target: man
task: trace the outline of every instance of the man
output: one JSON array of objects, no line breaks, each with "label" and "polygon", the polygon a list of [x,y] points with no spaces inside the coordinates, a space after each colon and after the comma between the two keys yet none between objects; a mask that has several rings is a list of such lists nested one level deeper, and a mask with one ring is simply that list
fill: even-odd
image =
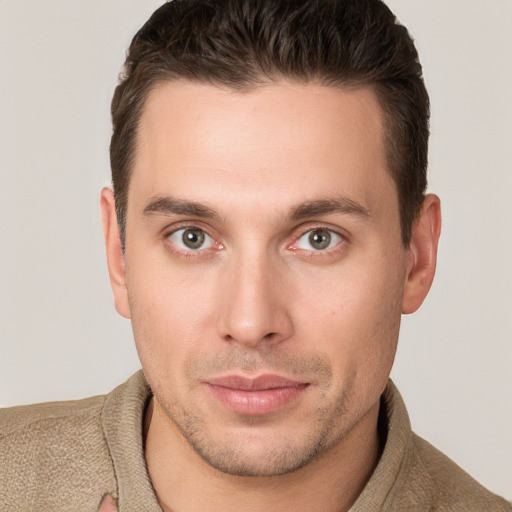
[{"label": "man", "polygon": [[0,502],[5,510],[142,510],[146,511],[371,510],[511,510],[506,501],[489,493],[441,453],[412,433],[400,394],[388,379],[395,353],[401,314],[416,311],[428,292],[434,275],[440,226],[440,199],[425,194],[428,132],[428,99],[412,40],[386,7],[376,0],[301,1],[175,0],[158,9],[132,41],[123,76],[112,103],[114,130],[111,147],[113,188],[102,191],[101,204],[110,275],[117,311],[131,320],[143,371],[108,395],[81,401],[10,409],[2,412]]}]

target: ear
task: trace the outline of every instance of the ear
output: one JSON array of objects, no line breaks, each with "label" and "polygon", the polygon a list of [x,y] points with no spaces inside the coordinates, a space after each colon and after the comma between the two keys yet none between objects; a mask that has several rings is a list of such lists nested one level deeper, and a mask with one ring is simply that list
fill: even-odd
[{"label": "ear", "polygon": [[114,296],[115,307],[119,314],[126,318],[131,317],[126,284],[125,259],[122,251],[115,206],[114,194],[110,187],[106,187],[101,190],[100,204],[105,243],[106,247],[107,261],[111,285]]},{"label": "ear", "polygon": [[436,267],[438,243],[441,229],[441,220],[440,201],[438,197],[429,193],[425,198],[420,215],[413,227],[408,256],[408,264],[402,304],[402,313],[407,314],[415,312],[421,305],[429,291],[434,277]]}]

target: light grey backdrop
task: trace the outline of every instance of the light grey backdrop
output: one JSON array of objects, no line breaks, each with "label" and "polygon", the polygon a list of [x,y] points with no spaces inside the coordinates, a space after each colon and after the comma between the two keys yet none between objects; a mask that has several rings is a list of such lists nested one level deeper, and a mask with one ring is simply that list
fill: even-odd
[{"label": "light grey backdrop", "polygon": [[[160,0],[0,0],[0,406],[83,397],[107,392],[139,367],[129,323],[117,316],[112,303],[105,261],[98,208],[99,189],[109,182],[108,148],[110,131],[109,102],[130,38]],[[419,48],[432,101],[432,137],[430,163],[430,188],[443,199],[444,224],[437,278],[429,297],[420,311],[404,320],[397,360],[392,376],[405,397],[415,430],[447,453],[490,489],[511,499],[512,495],[512,0],[389,0],[390,5],[414,35]]]}]

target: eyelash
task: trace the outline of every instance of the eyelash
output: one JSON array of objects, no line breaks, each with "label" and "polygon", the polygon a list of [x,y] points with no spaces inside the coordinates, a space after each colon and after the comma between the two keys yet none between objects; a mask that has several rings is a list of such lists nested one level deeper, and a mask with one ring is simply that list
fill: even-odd
[{"label": "eyelash", "polygon": [[[318,258],[327,258],[338,254],[344,247],[347,241],[347,237],[338,231],[327,226],[318,226],[310,227],[300,232],[302,233],[295,237],[293,243],[286,246],[293,251],[301,251],[304,257],[307,257],[311,259]],[[297,244],[299,240],[309,233],[315,232],[316,231],[326,231],[334,235],[339,238],[338,242],[332,247],[321,250],[293,248],[292,246]]]},{"label": "eyelash", "polygon": [[[302,251],[303,255],[309,258],[319,258],[330,256],[336,254],[343,249],[347,242],[347,236],[328,226],[324,225],[317,225],[313,226],[309,226],[300,230],[298,234],[294,235],[292,244],[286,244],[286,248],[293,251]],[[224,248],[223,244],[217,241],[215,236],[204,226],[193,223],[186,223],[173,226],[173,229],[164,233],[164,239],[168,241],[168,244],[173,252],[185,258],[204,257],[208,253],[209,257],[213,255],[211,248],[192,250],[184,250],[177,247],[174,243],[170,242],[170,237],[177,232],[181,230],[194,229],[202,231],[214,241],[214,244],[219,246],[213,249],[216,252]],[[340,238],[334,247],[328,248],[324,250],[307,250],[293,247],[302,237],[311,232],[323,230],[333,234]]]},{"label": "eyelash", "polygon": [[173,229],[164,233],[164,239],[167,241],[171,251],[184,258],[205,257],[205,252],[209,252],[210,256],[214,254],[208,249],[186,250],[178,248],[175,244],[170,241],[170,237],[177,232],[181,230],[185,230],[189,229],[194,230],[199,230],[203,232],[213,240],[214,240],[214,245],[220,245],[216,250],[219,250],[224,247],[216,241],[216,237],[212,235],[210,231],[204,226],[193,223],[183,223],[185,224],[174,225]]}]

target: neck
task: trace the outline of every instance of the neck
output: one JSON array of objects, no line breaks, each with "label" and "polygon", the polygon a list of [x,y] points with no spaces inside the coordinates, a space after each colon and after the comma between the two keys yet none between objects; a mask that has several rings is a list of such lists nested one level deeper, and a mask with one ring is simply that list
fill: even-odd
[{"label": "neck", "polygon": [[242,477],[225,474],[211,467],[196,454],[153,398],[146,417],[146,443],[145,454],[149,472],[159,502],[164,512],[190,512],[200,510],[222,510],[226,512],[267,512],[287,510],[303,511],[316,510],[339,512],[347,511],[355,501],[369,479],[378,461],[380,450],[377,425],[379,412],[379,401],[368,412],[336,446],[324,452],[305,467],[288,474],[272,477]]}]

